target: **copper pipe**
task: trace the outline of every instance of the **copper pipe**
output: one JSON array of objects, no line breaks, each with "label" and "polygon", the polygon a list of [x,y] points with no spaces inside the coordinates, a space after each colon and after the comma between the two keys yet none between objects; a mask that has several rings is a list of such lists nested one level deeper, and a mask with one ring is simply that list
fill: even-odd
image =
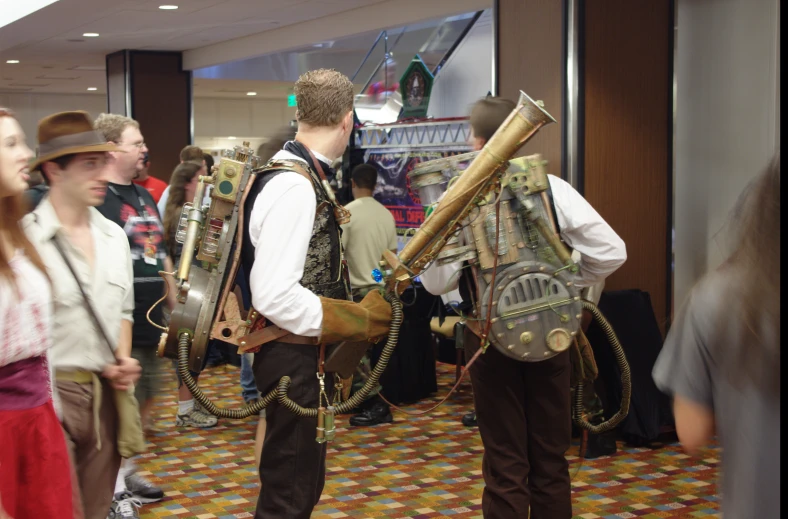
[{"label": "copper pipe", "polygon": [[401,281],[403,277],[419,273],[426,263],[431,251],[438,250],[448,238],[453,228],[463,220],[474,206],[474,201],[492,187],[493,180],[504,173],[508,160],[543,126],[556,120],[522,91],[519,103],[469,166],[447,192],[443,200],[417,231],[399,255],[400,265],[393,265],[394,273],[389,282],[391,290],[396,286],[402,292],[409,283]]}]

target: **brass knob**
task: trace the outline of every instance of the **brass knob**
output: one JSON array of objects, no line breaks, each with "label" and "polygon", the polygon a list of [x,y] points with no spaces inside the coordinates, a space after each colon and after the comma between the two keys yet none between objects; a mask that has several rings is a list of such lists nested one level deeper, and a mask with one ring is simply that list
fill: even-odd
[{"label": "brass knob", "polygon": [[524,344],[528,344],[533,340],[533,336],[532,332],[523,332],[520,337],[521,342]]}]

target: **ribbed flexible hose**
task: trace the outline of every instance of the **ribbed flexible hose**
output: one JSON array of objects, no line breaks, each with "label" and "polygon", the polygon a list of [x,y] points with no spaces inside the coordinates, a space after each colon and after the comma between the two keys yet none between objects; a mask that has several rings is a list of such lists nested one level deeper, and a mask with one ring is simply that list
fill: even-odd
[{"label": "ribbed flexible hose", "polygon": [[607,421],[597,425],[593,425],[583,418],[583,392],[584,382],[580,382],[575,389],[575,399],[573,409],[573,421],[580,427],[594,434],[604,433],[612,429],[622,422],[627,415],[629,410],[631,395],[631,372],[623,350],[613,329],[595,305],[587,301],[583,301],[583,308],[589,311],[605,333],[616,358],[621,373],[622,393],[621,406],[617,413]]},{"label": "ribbed flexible hose", "polygon": [[[178,351],[178,371],[184,383],[197,401],[211,414],[218,417],[234,419],[241,419],[257,414],[271,403],[275,401],[298,416],[305,417],[317,417],[317,408],[304,408],[288,397],[287,392],[291,383],[290,377],[285,376],[281,378],[276,388],[272,390],[256,403],[239,409],[231,409],[221,408],[212,403],[200,390],[190,373],[188,367],[189,348],[191,337],[189,333],[185,332],[179,334]],[[388,337],[379,359],[363,387],[356,392],[346,401],[339,404],[335,407],[335,414],[342,414],[350,411],[360,405],[377,385],[397,344],[399,333],[403,319],[402,303],[396,293],[387,293],[384,297],[392,306],[392,318]]]}]

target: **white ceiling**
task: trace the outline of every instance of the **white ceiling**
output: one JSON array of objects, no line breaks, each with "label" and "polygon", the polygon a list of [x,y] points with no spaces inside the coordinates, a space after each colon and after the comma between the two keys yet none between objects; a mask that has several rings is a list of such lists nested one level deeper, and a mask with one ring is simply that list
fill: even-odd
[{"label": "white ceiling", "polygon": [[[95,87],[97,95],[106,93],[105,55],[123,49],[181,51],[198,48],[307,21],[390,0],[59,0],[53,4],[0,29],[0,91],[46,93],[87,93],[88,87]],[[195,86],[195,96],[205,96],[215,91],[219,97],[238,95],[221,90],[243,90],[249,86],[236,81],[210,85],[214,80],[198,80]],[[179,9],[170,11],[160,10],[158,6],[166,3],[178,5]],[[280,85],[269,85],[272,95],[280,95]],[[82,37],[87,32],[100,33],[98,38]],[[7,64],[6,60],[20,60],[19,64]],[[256,82],[255,90],[268,90]]]}]

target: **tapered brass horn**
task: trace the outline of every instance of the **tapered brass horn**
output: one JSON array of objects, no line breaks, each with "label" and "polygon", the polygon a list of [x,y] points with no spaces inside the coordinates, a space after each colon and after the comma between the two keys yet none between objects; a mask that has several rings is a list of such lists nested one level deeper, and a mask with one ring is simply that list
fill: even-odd
[{"label": "tapered brass horn", "polygon": [[434,257],[448,239],[452,235],[474,206],[473,201],[484,195],[494,186],[496,180],[505,172],[508,162],[514,154],[544,126],[556,120],[525,93],[521,91],[517,107],[511,113],[465,171],[447,191],[443,199],[413,236],[397,257],[388,253],[385,258],[394,272],[387,278],[388,288],[393,289],[395,285],[400,293],[408,286],[409,279],[420,272]]}]

